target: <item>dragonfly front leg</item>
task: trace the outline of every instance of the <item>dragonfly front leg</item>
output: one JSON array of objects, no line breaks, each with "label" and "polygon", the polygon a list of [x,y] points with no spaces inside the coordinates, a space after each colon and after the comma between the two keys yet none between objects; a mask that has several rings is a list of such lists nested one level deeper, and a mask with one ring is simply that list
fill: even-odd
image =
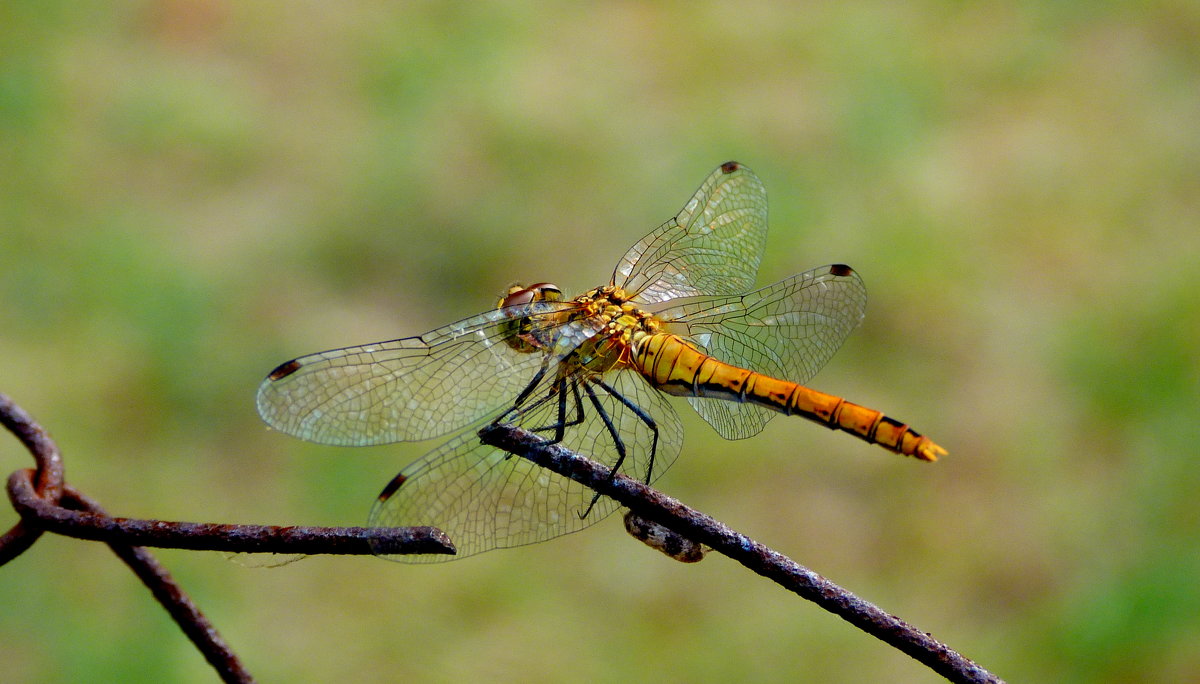
[{"label": "dragonfly front leg", "polygon": [[547,358],[528,384],[518,394],[511,407],[499,415],[491,422],[492,426],[511,421],[513,417],[523,412],[528,412],[542,405],[555,394],[554,389],[529,407],[521,407],[542,381],[549,368],[549,359]]},{"label": "dragonfly front leg", "polygon": [[[546,425],[529,428],[530,432],[541,433],[553,431],[554,435],[549,440],[549,444],[557,444],[564,439],[567,428],[584,423],[585,417],[578,382],[565,378],[559,378],[544,396],[531,404],[524,406],[514,406],[493,421],[492,425],[508,422],[518,415],[532,413],[552,400],[557,400],[557,416],[554,422]],[[568,421],[567,416],[567,403],[571,399],[575,406],[575,416]],[[569,382],[571,390],[570,396],[566,390]],[[504,459],[512,458],[512,454],[507,454]]]},{"label": "dragonfly front leg", "polygon": [[[528,429],[532,432],[540,433],[554,430],[554,436],[549,442],[553,444],[561,442],[565,436],[566,428],[581,424],[585,418],[577,381],[567,376],[557,378],[547,393],[528,406],[524,405],[545,377],[552,365],[551,356],[546,355],[541,367],[531,380],[517,396],[512,407],[496,418],[491,425],[495,425],[511,421],[515,417],[522,414],[531,414],[551,400],[556,398],[558,402],[558,414],[554,423]],[[568,383],[571,388],[576,411],[575,417],[569,420],[566,418],[568,397],[566,390]],[[558,365],[563,365],[561,360]]]},{"label": "dragonfly front leg", "polygon": [[548,357],[543,363],[541,367],[522,391],[518,395],[514,401],[513,406],[513,410],[518,409],[540,383],[545,376],[549,368]]}]

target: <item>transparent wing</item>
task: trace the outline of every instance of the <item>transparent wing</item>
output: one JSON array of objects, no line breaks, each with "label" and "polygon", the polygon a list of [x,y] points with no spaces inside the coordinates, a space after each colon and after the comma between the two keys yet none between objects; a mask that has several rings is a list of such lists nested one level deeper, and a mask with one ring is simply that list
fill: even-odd
[{"label": "transparent wing", "polygon": [[742,294],[754,286],[767,232],[767,201],[765,187],[750,169],[735,162],[726,162],[711,173],[677,216],[666,222],[635,245],[624,255],[614,271],[612,283],[635,295],[636,302],[655,303],[686,296]]},{"label": "transparent wing", "polygon": [[[808,382],[827,362],[865,315],[866,291],[861,278],[848,265],[832,265],[811,270],[742,296],[696,298],[661,311],[658,316],[669,323],[669,329],[690,338],[718,360],[778,378],[800,383]],[[726,439],[739,439],[758,434],[775,412],[754,405],[714,399],[688,398],[694,409]]]},{"label": "transparent wing", "polygon": [[[416,564],[452,560],[491,550],[540,542],[590,526],[619,507],[615,501],[602,497],[585,517],[580,517],[592,502],[594,491],[517,457],[482,444],[475,432],[482,422],[410,464],[385,489],[371,511],[368,524],[372,527],[434,525],[448,534],[458,549],[458,555],[384,555],[389,559]],[[676,459],[683,439],[678,415],[662,396],[633,371],[616,371],[603,376],[613,389],[654,419],[659,433],[656,447],[653,431],[637,414],[601,387],[593,385],[597,398],[626,447],[626,459],[619,470],[643,481],[657,479]],[[566,429],[562,445],[612,467],[618,458],[614,442],[600,414],[581,387],[577,403],[575,391],[565,392],[567,421],[583,409],[584,421]],[[558,423],[559,394],[547,394],[509,422],[534,431]],[[655,455],[652,472],[649,457]]]},{"label": "transparent wing", "polygon": [[526,317],[548,335],[567,318],[561,314],[575,306],[569,302],[539,302],[487,312],[415,337],[327,351],[301,357],[277,367],[260,385],[257,396],[258,411],[267,423],[278,430],[306,440],[330,445],[355,446],[423,440],[445,435],[511,404],[546,362],[545,353],[520,353],[507,343],[513,333],[513,318]]}]

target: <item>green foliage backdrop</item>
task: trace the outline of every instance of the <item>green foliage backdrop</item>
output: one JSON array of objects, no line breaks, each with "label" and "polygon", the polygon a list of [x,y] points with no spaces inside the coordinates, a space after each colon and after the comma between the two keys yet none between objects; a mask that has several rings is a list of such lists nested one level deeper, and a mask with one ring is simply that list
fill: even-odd
[{"label": "green foliage backdrop", "polygon": [[[249,3],[173,0],[108,4],[11,0],[0,5],[0,386],[52,430],[66,455],[68,479],[119,515],[224,522],[360,525],[381,485],[428,444],[352,450],[311,446],[265,430],[252,409],[255,385],[274,364],[304,352],[407,335],[486,309],[512,280],[553,281],[574,292],[603,282],[625,247],[675,212],[713,165],[734,158],[755,168],[771,193],[772,230],[761,281],[839,260],[861,271],[872,294],[866,322],[813,385],[882,409],[932,435],[952,453],[936,466],[908,462],[800,421],[778,420],[752,441],[725,443],[691,415],[682,458],[660,486],[923,627],[1011,681],[1157,682],[1190,680],[1200,668],[1200,465],[1200,296],[1200,6],[1193,2],[841,3]],[[369,558],[315,559],[272,570],[247,570],[210,553],[160,554],[263,681],[938,681],[914,662],[719,557],[685,568],[630,543],[616,519],[564,540],[434,567],[406,567]],[[0,573],[0,656],[6,681],[211,681],[211,671],[119,562],[100,545],[48,537]],[[28,459],[12,440],[0,439],[0,471],[25,467]]]}]

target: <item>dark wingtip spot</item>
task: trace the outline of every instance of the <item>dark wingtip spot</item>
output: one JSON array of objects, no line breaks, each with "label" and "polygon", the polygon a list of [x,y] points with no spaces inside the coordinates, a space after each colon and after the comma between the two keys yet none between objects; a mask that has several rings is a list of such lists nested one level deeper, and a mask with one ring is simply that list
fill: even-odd
[{"label": "dark wingtip spot", "polygon": [[378,496],[379,501],[385,501],[391,497],[406,481],[407,477],[402,474],[398,474],[388,483]]},{"label": "dark wingtip spot", "polygon": [[844,264],[835,264],[830,266],[830,273],[835,276],[844,277],[851,275],[853,273],[853,269],[849,266]]},{"label": "dark wingtip spot", "polygon": [[734,172],[741,168],[741,166],[738,162],[734,161],[727,161],[720,166],[721,171],[726,174],[729,174]]},{"label": "dark wingtip spot", "polygon": [[272,381],[276,381],[281,379],[290,375],[300,368],[300,365],[295,359],[282,364],[269,373],[268,379]]}]

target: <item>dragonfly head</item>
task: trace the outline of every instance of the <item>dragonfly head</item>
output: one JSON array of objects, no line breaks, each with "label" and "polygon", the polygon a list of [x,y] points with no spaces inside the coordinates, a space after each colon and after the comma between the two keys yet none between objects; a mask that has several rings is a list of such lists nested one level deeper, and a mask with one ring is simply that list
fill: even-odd
[{"label": "dragonfly head", "polygon": [[[528,315],[522,316],[523,311],[519,310],[507,314],[512,319],[505,323],[505,342],[516,351],[523,353],[531,353],[542,349],[542,342],[538,336],[538,327]],[[509,307],[519,307],[539,302],[552,302],[562,300],[562,291],[556,286],[549,283],[537,283],[527,287],[518,284],[509,287],[505,295],[498,301],[498,308],[503,310]]]},{"label": "dragonfly head", "polygon": [[504,308],[509,306],[530,304],[535,302],[550,301],[561,301],[563,292],[557,286],[549,283],[537,283],[526,287],[519,284],[515,284],[508,288],[505,295],[498,301],[498,308]]}]

